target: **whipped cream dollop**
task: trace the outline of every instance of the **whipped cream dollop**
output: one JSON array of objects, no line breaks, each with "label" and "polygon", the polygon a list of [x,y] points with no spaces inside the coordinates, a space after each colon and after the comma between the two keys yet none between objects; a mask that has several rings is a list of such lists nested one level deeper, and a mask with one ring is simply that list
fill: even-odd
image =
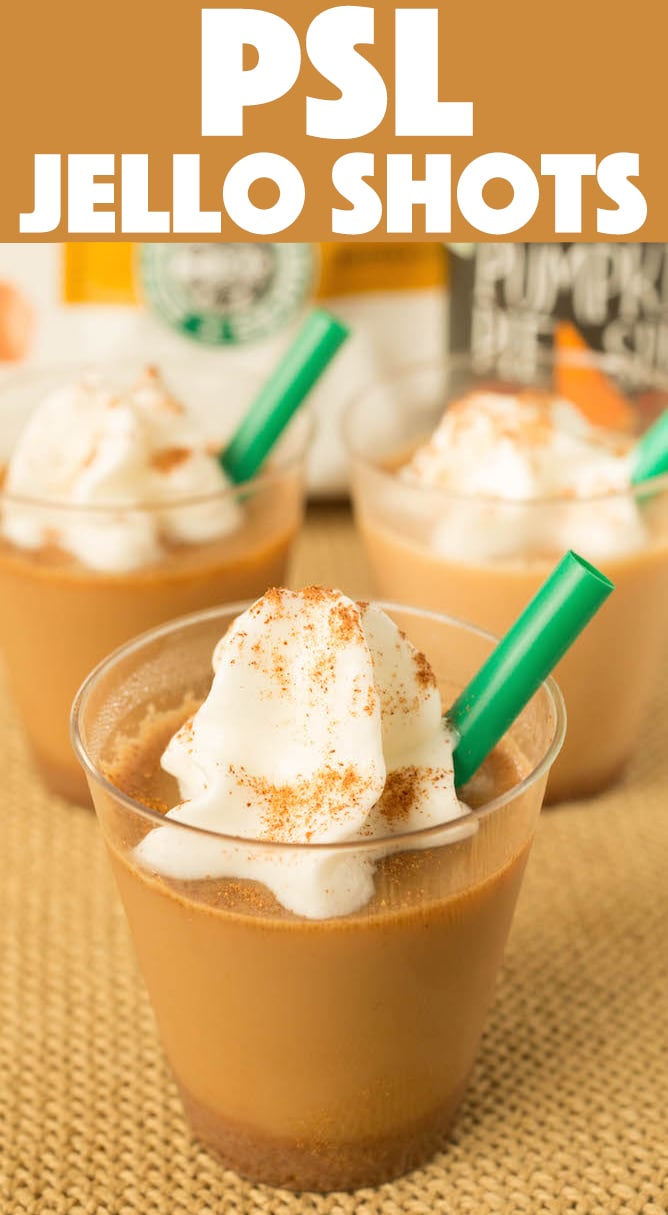
[{"label": "whipped cream dollop", "polygon": [[[152,870],[183,880],[228,876],[254,879],[266,885],[287,910],[314,919],[349,914],[364,906],[373,895],[375,861],[401,847],[390,838],[450,822],[468,812],[455,793],[452,757],[454,739],[443,721],[441,699],[431,667],[383,610],[354,602],[337,591],[314,587],[298,592],[273,589],[237,618],[218,644],[213,657],[214,678],[208,696],[194,716],[173,736],[162,757],[162,767],[177,779],[182,801],[165,817],[214,832],[276,844],[321,845],[383,840],[372,856],[353,849],[339,851],[259,848],[251,852],[241,842],[181,831],[169,825],[152,830],[135,849],[137,859]],[[463,834],[476,827],[469,818]]]},{"label": "whipped cream dollop", "polygon": [[[53,543],[95,570],[122,572],[161,560],[167,543],[201,543],[220,538],[240,527],[243,511],[231,495],[225,493],[230,483],[199,429],[182,404],[171,396],[156,369],[147,368],[141,378],[124,392],[116,394],[95,372],[88,373],[78,382],[53,390],[35,411],[19,439],[6,470],[2,530],[12,544],[34,550]],[[13,496],[48,504],[52,507],[11,500]]]},{"label": "whipped cream dollop", "polygon": [[[450,404],[430,440],[416,450],[398,474],[404,483],[453,495],[450,502],[435,507],[437,494],[428,506],[430,547],[446,555],[474,560],[488,557],[543,555],[573,547],[592,559],[634,550],[646,542],[645,528],[633,496],[624,493],[631,485],[630,441],[592,425],[573,404],[552,394],[528,390],[517,394],[478,390]],[[521,509],[525,503],[532,503],[532,510]]]}]

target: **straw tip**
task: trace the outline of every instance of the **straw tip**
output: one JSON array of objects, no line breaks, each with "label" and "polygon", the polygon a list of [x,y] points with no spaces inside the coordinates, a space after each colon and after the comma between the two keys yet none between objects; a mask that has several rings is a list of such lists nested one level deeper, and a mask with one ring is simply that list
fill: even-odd
[{"label": "straw tip", "polygon": [[345,340],[350,334],[350,328],[341,320],[326,309],[322,308],[316,308],[311,312],[309,320],[311,325],[320,327],[326,333],[339,337],[341,341]]},{"label": "straw tip", "polygon": [[566,554],[565,560],[576,563],[585,574],[590,576],[597,581],[602,588],[609,594],[614,590],[614,583],[599,569],[580,554],[573,550],[569,550]]},{"label": "straw tip", "polygon": [[631,483],[635,486],[643,484],[668,473],[668,409],[666,409],[639,439],[633,453],[631,476]]}]

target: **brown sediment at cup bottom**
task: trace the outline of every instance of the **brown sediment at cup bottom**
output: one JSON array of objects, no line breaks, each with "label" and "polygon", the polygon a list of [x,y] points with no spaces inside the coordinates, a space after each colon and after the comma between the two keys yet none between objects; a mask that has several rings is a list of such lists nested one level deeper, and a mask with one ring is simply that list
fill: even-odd
[{"label": "brown sediment at cup bottom", "polygon": [[418,1122],[386,1135],[346,1142],[336,1142],[315,1135],[299,1140],[285,1140],[267,1135],[214,1113],[192,1096],[177,1079],[183,1107],[193,1135],[225,1166],[251,1182],[289,1190],[318,1192],[349,1191],[378,1186],[391,1181],[427,1163],[436,1153],[445,1148],[461,1101],[468,1083],[468,1076],[453,1093],[449,1101]]}]

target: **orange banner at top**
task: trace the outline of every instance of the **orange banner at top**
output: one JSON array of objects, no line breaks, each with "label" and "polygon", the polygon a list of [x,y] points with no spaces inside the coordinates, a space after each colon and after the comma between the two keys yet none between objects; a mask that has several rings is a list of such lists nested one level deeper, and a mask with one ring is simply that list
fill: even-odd
[{"label": "orange banner at top", "polygon": [[668,236],[668,185],[660,129],[664,43],[668,14],[656,4],[636,4],[632,24],[619,0],[564,0],[554,8],[526,0],[482,2],[330,5],[310,0],[274,0],[257,6],[117,0],[113,6],[66,0],[56,6],[42,1],[4,16],[1,83],[3,187],[0,197],[0,240],[108,239],[289,240],[656,240]]}]

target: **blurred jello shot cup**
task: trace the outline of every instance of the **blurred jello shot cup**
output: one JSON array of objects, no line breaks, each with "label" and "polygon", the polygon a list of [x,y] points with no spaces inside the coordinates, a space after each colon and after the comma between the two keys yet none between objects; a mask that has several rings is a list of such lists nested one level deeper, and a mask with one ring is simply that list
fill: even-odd
[{"label": "blurred jello shot cup", "polygon": [[297,417],[259,473],[241,486],[231,482],[216,455],[258,391],[258,382],[205,359],[198,373],[172,362],[158,369],[126,365],[96,369],[70,368],[25,373],[7,382],[0,400],[0,640],[11,688],[35,761],[50,789],[76,801],[89,801],[86,784],[71,748],[68,729],[70,705],[81,680],[107,653],[134,635],[177,615],[263,592],[271,584],[284,579],[290,548],[302,518],[304,465],[309,427],[306,417]]},{"label": "blurred jello shot cup", "polygon": [[498,382],[476,372],[467,356],[455,356],[446,364],[415,366],[370,386],[349,407],[344,421],[356,517],[380,595],[448,613],[499,634],[507,628],[561,555],[571,547],[600,567],[616,585],[615,594],[555,670],[555,676],[563,692],[569,719],[568,739],[549,779],[548,801],[591,796],[618,778],[638,741],[665,650],[668,627],[668,474],[635,479],[642,433],[668,406],[666,381],[650,379],[628,360],[584,353],[545,359],[525,380]]},{"label": "blurred jello shot cup", "polygon": [[427,611],[354,602],[339,592],[315,587],[299,592],[272,590],[254,604],[215,610],[164,626],[118,650],[89,677],[74,704],[73,735],[90,787],[165,1048],[194,1133],[229,1166],[255,1181],[301,1190],[340,1190],[381,1183],[422,1163],[443,1145],[473,1066],[550,769],[563,738],[562,700],[553,682],[543,683],[470,781],[455,790],[456,731],[442,716],[493,650],[493,642],[477,630]]}]

